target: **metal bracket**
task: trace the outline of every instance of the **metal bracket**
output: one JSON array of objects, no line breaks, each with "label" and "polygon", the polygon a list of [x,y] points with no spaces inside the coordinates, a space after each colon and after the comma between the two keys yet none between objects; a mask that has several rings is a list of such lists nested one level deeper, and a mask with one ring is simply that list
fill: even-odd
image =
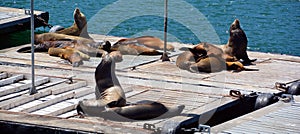
[{"label": "metal bracket", "polygon": [[282,94],[280,100],[286,103],[290,102],[294,102],[294,100],[293,95],[289,94]]},{"label": "metal bracket", "polygon": [[29,9],[24,9],[25,16],[26,15],[31,15],[31,10]]},{"label": "metal bracket", "polygon": [[156,133],[161,133],[162,128],[160,127],[156,127],[154,124],[146,123],[143,125],[143,129],[150,130],[150,131],[154,131]]},{"label": "metal bracket", "polygon": [[198,128],[191,128],[189,129],[181,128],[182,131],[187,132],[195,132],[193,133],[197,132],[200,132],[201,134],[205,133],[210,134],[210,132],[211,128],[210,130],[211,127],[207,125],[200,124],[199,123]]}]

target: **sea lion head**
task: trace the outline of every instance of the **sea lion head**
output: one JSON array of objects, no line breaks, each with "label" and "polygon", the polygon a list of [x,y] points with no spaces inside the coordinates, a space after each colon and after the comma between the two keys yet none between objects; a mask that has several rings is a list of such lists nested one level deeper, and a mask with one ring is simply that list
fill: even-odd
[{"label": "sea lion head", "polygon": [[85,15],[78,9],[80,8],[76,8],[74,11],[73,15],[75,23],[78,27],[80,29],[82,29],[86,26],[87,22]]},{"label": "sea lion head", "polygon": [[240,25],[240,21],[237,19],[236,18],[232,24],[231,23],[230,30],[241,29]]}]

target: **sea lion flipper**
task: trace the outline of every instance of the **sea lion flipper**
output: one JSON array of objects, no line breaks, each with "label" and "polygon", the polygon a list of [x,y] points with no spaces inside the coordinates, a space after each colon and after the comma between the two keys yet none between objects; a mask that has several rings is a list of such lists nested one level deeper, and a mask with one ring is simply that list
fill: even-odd
[{"label": "sea lion flipper", "polygon": [[77,113],[86,115],[91,116],[97,116],[100,112],[105,110],[106,104],[107,103],[105,103],[100,100],[96,100],[92,99],[90,100],[85,100],[79,101],[79,102],[76,108],[77,112]]},{"label": "sea lion flipper", "polygon": [[17,50],[18,53],[30,53],[31,51],[31,46],[25,46],[27,47],[23,47]]}]

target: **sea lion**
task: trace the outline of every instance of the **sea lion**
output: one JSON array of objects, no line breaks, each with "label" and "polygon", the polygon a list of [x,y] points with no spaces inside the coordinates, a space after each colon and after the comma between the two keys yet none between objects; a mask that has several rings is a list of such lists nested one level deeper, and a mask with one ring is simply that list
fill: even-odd
[{"label": "sea lion", "polygon": [[231,25],[229,30],[230,36],[227,43],[223,48],[224,53],[226,54],[225,56],[226,61],[236,61],[241,59],[243,64],[250,64],[250,63],[255,61],[257,59],[251,60],[250,60],[248,56],[246,51],[247,49],[247,45],[248,41],[245,33],[240,26],[240,21],[237,19],[235,19],[233,23]]},{"label": "sea lion", "polygon": [[[164,42],[160,39],[156,37],[152,36],[140,36],[142,37],[131,38],[123,39],[119,40],[116,44],[123,44],[121,45],[128,44],[135,44],[139,46],[143,45],[144,46],[155,49],[156,50],[164,50]],[[168,43],[166,47],[167,51],[174,51],[174,46],[173,46],[169,44]]]},{"label": "sea lion", "polygon": [[96,42],[94,40],[81,37],[77,36],[65,35],[66,34],[50,33],[44,33],[40,34],[35,34],[34,37],[34,43],[37,44],[41,43],[45,41],[54,41],[71,40],[76,40],[76,41],[81,43],[83,44],[90,45],[94,45]]},{"label": "sea lion", "polygon": [[54,30],[50,29],[51,32],[53,32],[61,34],[71,35],[76,36],[80,36],[82,37],[91,39],[92,38],[88,35],[87,28],[87,21],[85,15],[78,9],[80,8],[75,8],[74,12],[73,13],[74,21],[73,25],[67,28],[63,29],[59,28],[61,29]]},{"label": "sea lion", "polygon": [[222,58],[223,54],[222,49],[219,48],[211,44],[204,42],[206,43],[200,43],[192,48],[186,48],[189,50],[184,52],[177,57],[176,64],[179,68],[193,72],[207,72],[207,73],[220,71],[226,69],[225,62]]},{"label": "sea lion", "polygon": [[199,56],[198,55],[194,55],[193,53],[189,51],[186,51],[182,53],[177,57],[176,64],[176,66],[180,68],[180,69],[187,70],[188,70],[189,72],[190,68],[191,65],[196,63],[196,62],[199,58]]},{"label": "sea lion", "polygon": [[184,107],[183,105],[172,107],[168,107],[158,102],[149,101],[145,101],[130,105],[126,105],[126,100],[124,92],[116,76],[115,71],[115,63],[114,58],[108,54],[103,57],[103,59],[97,67],[95,72],[96,86],[96,99],[93,99],[80,101],[76,109],[78,113],[88,116],[94,116],[101,117],[112,120],[124,121],[135,120],[141,120],[152,119],[160,116],[165,117],[161,115],[167,115],[172,116],[177,115],[181,113]]},{"label": "sea lion", "polygon": [[162,55],[162,52],[160,52],[154,49],[143,46],[139,46],[134,44],[119,44],[118,43],[114,44],[111,48],[111,51],[120,51],[122,55]]},{"label": "sea lion", "polygon": [[74,66],[72,67],[78,67],[78,66],[83,64],[83,60],[89,60],[90,57],[87,55],[75,49],[69,48],[65,49],[61,48],[49,48],[48,53],[51,56],[57,56],[67,60]]},{"label": "sea lion", "polygon": [[237,61],[226,61],[224,57],[225,57],[223,52],[222,49],[212,44],[206,43],[199,43],[199,44],[195,46],[192,48],[181,48],[181,49],[186,50],[188,50],[182,53],[177,57],[176,64],[179,68],[193,72],[207,72],[205,73],[218,72],[227,69],[227,70],[242,71],[256,71],[259,69],[253,69],[245,68],[243,64],[241,62]]},{"label": "sea lion", "polygon": [[189,70],[192,72],[203,72],[207,73],[218,72],[226,69],[225,62],[222,58],[216,55],[211,54],[211,55],[206,57],[199,60],[195,63],[190,65]]}]

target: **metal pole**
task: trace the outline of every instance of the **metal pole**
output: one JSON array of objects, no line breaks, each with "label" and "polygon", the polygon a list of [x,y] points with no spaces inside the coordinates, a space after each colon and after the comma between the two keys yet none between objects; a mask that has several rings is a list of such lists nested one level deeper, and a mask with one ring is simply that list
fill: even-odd
[{"label": "metal pole", "polygon": [[31,0],[31,11],[30,9],[31,17],[31,71],[32,81],[32,85],[29,91],[30,96],[31,95],[37,92],[35,88],[35,80],[34,65],[34,0]]},{"label": "metal pole", "polygon": [[170,61],[169,57],[168,56],[166,51],[167,39],[167,29],[168,15],[168,0],[165,0],[164,7],[164,51],[162,57],[161,56],[162,61]]}]

